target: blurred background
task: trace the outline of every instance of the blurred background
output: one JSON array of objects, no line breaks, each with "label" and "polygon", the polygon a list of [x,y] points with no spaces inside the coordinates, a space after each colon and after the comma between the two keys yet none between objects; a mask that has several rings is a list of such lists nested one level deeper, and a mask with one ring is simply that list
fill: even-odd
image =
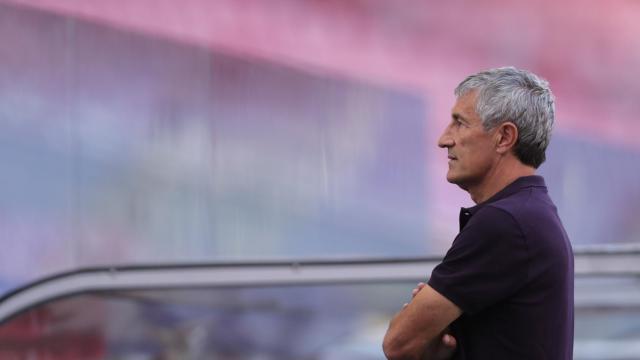
[{"label": "blurred background", "polygon": [[[448,120],[455,86],[468,75],[487,68],[511,65],[535,72],[549,81],[557,101],[555,132],[541,171],[575,247],[603,244],[636,244],[640,242],[640,143],[640,123],[635,119],[640,111],[640,2],[631,0],[505,1],[398,1],[118,0],[89,2],[76,0],[0,0],[0,239],[5,248],[0,254],[0,294],[48,275],[90,266],[147,265],[208,262],[442,256],[457,233],[458,208],[473,204],[466,193],[445,181],[446,155],[435,143]],[[324,351],[324,358],[358,358]],[[386,304],[395,304],[396,292],[389,290]],[[390,288],[409,293],[412,284]],[[639,322],[624,323],[638,333]],[[294,352],[281,358],[308,358]]]}]

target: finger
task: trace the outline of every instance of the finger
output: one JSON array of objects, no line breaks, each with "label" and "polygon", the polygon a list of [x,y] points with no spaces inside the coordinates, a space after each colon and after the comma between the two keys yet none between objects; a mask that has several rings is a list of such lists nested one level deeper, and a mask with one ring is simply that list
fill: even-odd
[{"label": "finger", "polygon": [[457,343],[456,339],[452,336],[448,334],[445,334],[442,339],[443,344],[448,347],[453,348],[455,348],[457,344]]},{"label": "finger", "polygon": [[412,297],[415,297],[419,291],[423,289],[426,284],[421,282],[417,284],[417,287],[412,290]]}]

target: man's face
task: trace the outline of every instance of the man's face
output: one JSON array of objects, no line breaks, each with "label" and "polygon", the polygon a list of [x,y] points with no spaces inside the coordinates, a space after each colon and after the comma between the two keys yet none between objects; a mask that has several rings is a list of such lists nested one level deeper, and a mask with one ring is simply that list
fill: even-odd
[{"label": "man's face", "polygon": [[438,142],[438,146],[448,150],[448,167],[447,180],[466,190],[471,186],[481,183],[490,172],[497,157],[495,152],[494,131],[485,131],[482,125],[480,117],[476,112],[476,101],[477,95],[474,90],[457,99],[452,111],[451,121],[445,129]]}]

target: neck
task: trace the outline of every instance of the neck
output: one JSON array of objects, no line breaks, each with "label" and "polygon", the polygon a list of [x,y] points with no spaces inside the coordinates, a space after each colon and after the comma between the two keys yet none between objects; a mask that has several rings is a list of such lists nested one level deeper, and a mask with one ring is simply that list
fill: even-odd
[{"label": "neck", "polygon": [[513,159],[516,161],[508,161],[505,163],[497,164],[480,183],[470,186],[466,189],[469,193],[473,201],[477,204],[484,202],[513,182],[519,178],[525,176],[535,175],[535,168],[521,163],[520,161]]}]

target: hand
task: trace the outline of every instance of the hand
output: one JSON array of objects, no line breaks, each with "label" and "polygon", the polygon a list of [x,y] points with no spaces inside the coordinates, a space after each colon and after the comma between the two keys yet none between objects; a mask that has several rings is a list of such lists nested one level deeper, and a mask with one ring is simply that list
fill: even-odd
[{"label": "hand", "polygon": [[424,360],[446,360],[451,359],[456,350],[457,342],[455,338],[450,334],[448,332],[449,329],[445,329],[441,338],[436,340],[428,346],[422,358]]},{"label": "hand", "polygon": [[[451,358],[455,352],[457,345],[457,340],[449,332],[448,328],[443,331],[441,338],[436,340],[427,347],[423,357],[424,360],[447,360]],[[423,282],[420,282],[412,291],[412,299],[427,285]],[[403,309],[408,306],[408,303],[404,303]]]},{"label": "hand", "polygon": [[[417,284],[417,285],[412,291],[412,299],[417,295],[419,291],[423,289],[426,285],[424,282],[421,282]],[[408,302],[403,305],[403,309],[407,307],[408,306]]]},{"label": "hand", "polygon": [[412,298],[414,298],[420,290],[422,290],[426,285],[425,283],[421,282],[417,284],[416,289],[415,287],[412,291]]}]

